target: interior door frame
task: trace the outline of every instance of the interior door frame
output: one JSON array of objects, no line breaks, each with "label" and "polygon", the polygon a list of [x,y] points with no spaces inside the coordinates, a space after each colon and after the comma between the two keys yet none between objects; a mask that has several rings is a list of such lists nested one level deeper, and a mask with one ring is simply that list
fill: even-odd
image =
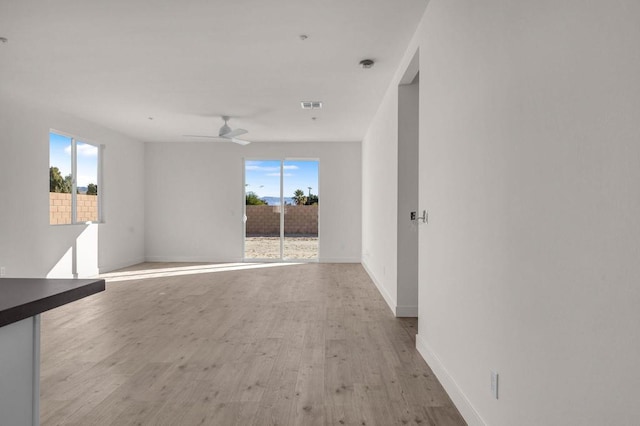
[{"label": "interior door frame", "polygon": [[419,51],[416,51],[398,86],[398,171],[397,238],[396,259],[397,263],[396,284],[396,299],[395,316],[400,317],[418,317],[419,306],[420,259],[419,255],[420,237],[420,187],[420,166],[419,162],[420,148],[419,110],[420,106],[419,79]]},{"label": "interior door frame", "polygon": [[[317,240],[318,250],[318,256],[313,259],[292,259],[284,257],[284,218],[285,214],[284,207],[284,166],[286,161],[314,161],[318,163],[318,185],[317,192],[319,197],[320,193],[320,159],[316,157],[242,157],[242,210],[243,214],[241,223],[242,227],[242,262],[249,262],[274,263],[318,263],[320,258],[320,247],[321,243],[320,232],[321,227],[320,212],[321,207],[318,202],[318,236]],[[280,167],[280,257],[276,259],[268,258],[246,258],[246,222],[247,218],[246,213],[246,161],[280,161]]]}]

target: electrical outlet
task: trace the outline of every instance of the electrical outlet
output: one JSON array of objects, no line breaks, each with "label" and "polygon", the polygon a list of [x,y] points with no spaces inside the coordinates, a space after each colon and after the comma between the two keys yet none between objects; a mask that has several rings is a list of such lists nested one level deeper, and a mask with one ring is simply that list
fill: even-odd
[{"label": "electrical outlet", "polygon": [[3,265],[1,268],[0,266],[0,277],[5,277],[6,275],[6,269]]},{"label": "electrical outlet", "polygon": [[499,377],[498,373],[494,371],[491,371],[491,390],[492,394],[495,399],[498,399],[498,395]]}]

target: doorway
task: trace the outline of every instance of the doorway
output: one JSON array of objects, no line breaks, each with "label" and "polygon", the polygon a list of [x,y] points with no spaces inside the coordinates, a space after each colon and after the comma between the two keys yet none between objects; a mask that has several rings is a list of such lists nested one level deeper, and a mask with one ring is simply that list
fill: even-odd
[{"label": "doorway", "polygon": [[419,217],[423,214],[418,211],[419,202],[419,57],[417,51],[398,87],[398,199],[397,222],[397,296],[396,317],[418,317],[418,292],[419,258],[418,253],[419,239]]},{"label": "doorway", "polygon": [[270,261],[294,260],[299,261],[317,261],[319,254],[319,161],[315,159],[253,159],[244,161],[244,175],[245,212],[244,219],[244,259]]}]

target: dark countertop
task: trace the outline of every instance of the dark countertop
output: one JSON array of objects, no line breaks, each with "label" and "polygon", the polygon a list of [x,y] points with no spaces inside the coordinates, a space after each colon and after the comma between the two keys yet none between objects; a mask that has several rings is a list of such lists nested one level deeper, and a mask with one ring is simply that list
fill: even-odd
[{"label": "dark countertop", "polygon": [[41,279],[19,278],[0,278],[0,327],[16,322],[105,290],[105,281],[101,279]]}]

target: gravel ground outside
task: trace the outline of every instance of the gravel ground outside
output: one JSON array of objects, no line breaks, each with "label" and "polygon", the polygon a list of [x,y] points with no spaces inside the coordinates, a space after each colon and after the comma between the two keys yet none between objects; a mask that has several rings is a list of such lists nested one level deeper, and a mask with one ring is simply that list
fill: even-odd
[{"label": "gravel ground outside", "polygon": [[[268,259],[279,259],[280,241],[279,237],[246,237],[245,242],[245,258]],[[285,237],[284,242],[284,257],[287,259],[316,259],[318,256],[318,237]]]}]

